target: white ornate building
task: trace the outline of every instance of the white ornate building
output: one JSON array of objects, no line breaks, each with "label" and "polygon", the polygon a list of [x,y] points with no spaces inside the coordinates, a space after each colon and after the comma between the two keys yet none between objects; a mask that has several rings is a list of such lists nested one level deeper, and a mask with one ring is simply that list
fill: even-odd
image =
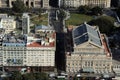
[{"label": "white ornate building", "polygon": [[0,22],[1,26],[1,28],[5,29],[5,33],[10,33],[10,32],[15,30],[16,26],[16,22],[14,18],[15,17],[2,17]]},{"label": "white ornate building", "polygon": [[92,72],[97,74],[110,73],[112,72],[112,60],[111,53],[108,46],[106,36],[102,34],[101,35],[97,27],[91,26],[85,23],[72,30],[73,49],[73,51],[66,52],[66,72],[69,73],[76,73],[81,71],[82,70],[84,72]]},{"label": "white ornate building", "polygon": [[[25,6],[29,7],[38,8],[49,8],[49,0],[21,0],[24,2]],[[13,2],[17,0],[0,0],[0,7],[5,8],[11,8],[13,3],[15,3]]]},{"label": "white ornate building", "polygon": [[27,35],[20,35],[8,34],[4,35],[4,36],[1,47],[0,56],[0,65],[4,66],[6,68],[4,69],[13,70],[19,70],[24,67],[25,68],[30,67],[28,68],[34,71],[54,71],[55,63],[55,59],[56,43],[56,35],[55,30],[52,29],[45,26],[38,26],[37,28],[36,26],[35,32],[36,32],[35,34],[31,34],[26,36]]},{"label": "white ornate building", "polygon": [[62,0],[61,3],[62,1],[61,5],[64,5],[66,7],[78,7],[82,5],[87,5],[91,7],[98,6],[102,8],[109,8],[111,4],[111,0]]},{"label": "white ornate building", "polygon": [[35,33],[35,37],[28,37],[27,42],[27,47],[26,45],[27,53],[27,59],[26,57],[27,61],[26,59],[27,63],[26,61],[27,66],[35,67],[38,66],[41,71],[45,71],[49,70],[53,71],[55,66],[55,57],[56,43],[55,45],[56,41],[55,42],[56,38],[56,35],[55,30],[50,29],[45,26],[38,26],[37,28],[36,26]]}]

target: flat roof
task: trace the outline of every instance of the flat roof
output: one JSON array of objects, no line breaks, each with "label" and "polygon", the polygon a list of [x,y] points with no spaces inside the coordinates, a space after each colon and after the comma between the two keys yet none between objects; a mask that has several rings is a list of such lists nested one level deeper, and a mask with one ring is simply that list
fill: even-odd
[{"label": "flat roof", "polygon": [[54,42],[50,43],[48,44],[50,45],[42,45],[38,42],[33,42],[29,44],[28,43],[27,47],[55,47],[55,43]]}]

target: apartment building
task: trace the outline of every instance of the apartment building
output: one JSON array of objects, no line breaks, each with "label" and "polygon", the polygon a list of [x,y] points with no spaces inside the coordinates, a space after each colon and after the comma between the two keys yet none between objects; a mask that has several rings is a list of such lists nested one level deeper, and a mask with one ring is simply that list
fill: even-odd
[{"label": "apartment building", "polygon": [[120,76],[120,62],[116,60],[113,59],[113,71],[115,72],[116,76]]},{"label": "apartment building", "polygon": [[26,61],[27,66],[31,66],[31,68],[39,68],[36,70],[43,71],[54,71],[55,63],[55,53],[56,47],[55,43],[56,35],[54,30],[48,28],[48,27],[41,25],[43,26],[37,26],[35,30],[35,34],[34,37],[30,36],[29,38],[28,36],[27,43],[27,47],[26,45],[27,51],[27,63]]},{"label": "apartment building", "polygon": [[[3,59],[2,46],[2,40],[4,36],[5,30],[2,28],[0,28],[0,67],[2,67],[3,63]],[[0,17],[1,17],[1,16],[0,15]]]},{"label": "apartment building", "polygon": [[26,60],[25,62],[26,56],[26,48],[25,47],[26,43],[25,45],[26,39],[24,35],[19,35],[7,34],[5,35],[4,35],[3,39],[1,53],[2,51],[2,56],[3,60],[2,58],[3,64],[1,65],[5,67],[5,69],[12,70],[16,70],[18,66],[19,67],[27,65],[25,64]]},{"label": "apartment building", "polygon": [[23,34],[29,34],[30,30],[30,17],[27,13],[23,13],[22,18],[22,28]]},{"label": "apartment building", "polygon": [[87,5],[91,7],[98,6],[102,8],[109,8],[111,4],[111,0],[63,0],[63,3],[60,4],[63,5],[66,7],[78,7],[82,5]]},{"label": "apartment building", "polygon": [[42,7],[45,8],[49,8],[49,0],[43,0],[43,4]]},{"label": "apartment building", "polygon": [[35,71],[54,71],[55,63],[55,58],[56,42],[56,35],[55,30],[52,29],[46,26],[42,26],[44,25],[40,26],[37,26],[35,29],[35,35],[34,33],[21,35],[17,35],[14,33],[4,34],[4,37],[2,39],[0,51],[0,65],[4,66],[6,68],[4,69],[13,70],[19,70],[24,67],[25,68],[27,69],[29,67],[30,70]]},{"label": "apartment building", "polygon": [[8,0],[0,0],[0,6],[1,8],[5,8],[8,7],[8,3],[7,5]]},{"label": "apartment building", "polygon": [[2,17],[0,22],[1,26],[1,28],[5,29],[5,33],[10,33],[10,32],[15,30],[16,26],[16,20],[15,22],[14,17],[10,17],[6,16],[8,17]]},{"label": "apartment building", "polygon": [[2,47],[0,45],[0,66],[2,66],[3,62],[3,60],[2,57],[3,59],[2,54]]},{"label": "apartment building", "polygon": [[[71,29],[72,35],[72,41],[74,42],[70,43],[74,45],[72,46],[71,46],[73,50],[69,51],[66,52],[66,72],[69,73],[76,73],[81,71],[82,70],[84,72],[89,72],[99,74],[107,73],[106,74],[112,73],[112,60],[111,53],[107,44],[107,40],[105,35],[100,34],[99,29],[97,27],[88,25],[88,24],[85,23],[83,24],[72,30]],[[69,43],[69,40],[68,41]]]},{"label": "apartment building", "polygon": [[[49,8],[49,0],[21,0],[24,2],[25,6],[35,8]],[[12,6],[14,2],[15,1],[17,0],[0,0],[0,7],[3,8],[12,8]]]}]

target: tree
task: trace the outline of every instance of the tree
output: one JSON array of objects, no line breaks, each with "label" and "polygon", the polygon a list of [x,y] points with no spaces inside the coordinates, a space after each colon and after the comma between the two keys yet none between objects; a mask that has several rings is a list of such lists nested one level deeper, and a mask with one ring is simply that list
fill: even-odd
[{"label": "tree", "polygon": [[118,6],[117,13],[120,18],[120,7],[119,8]]},{"label": "tree", "polygon": [[21,0],[16,0],[13,4],[12,10],[15,12],[20,13],[22,13],[26,11],[26,8],[23,1]]},{"label": "tree", "polygon": [[119,0],[111,0],[111,6],[113,7],[117,7],[119,3],[118,4]]},{"label": "tree", "polygon": [[101,8],[97,6],[95,8],[94,6],[91,10],[93,15],[97,15],[102,14],[102,8]]},{"label": "tree", "polygon": [[36,80],[34,74],[32,73],[28,73],[23,75],[23,80]]},{"label": "tree", "polygon": [[38,16],[41,17],[41,13],[42,11],[40,7],[38,10]]},{"label": "tree", "polygon": [[12,73],[11,79],[14,80],[22,80],[22,76],[20,72],[18,71],[16,71]]},{"label": "tree", "polygon": [[83,14],[87,14],[90,10],[89,6],[85,6],[87,5],[83,6],[80,6],[78,9],[79,13]]},{"label": "tree", "polygon": [[107,16],[103,16],[101,17],[96,19],[89,22],[88,23],[88,24],[93,25],[97,25],[99,27],[100,31],[100,32],[105,33],[108,35],[111,33],[112,30],[113,32],[115,19],[111,17]]},{"label": "tree", "polygon": [[58,18],[62,19],[66,18],[66,14],[64,10],[60,9],[58,13]]},{"label": "tree", "polygon": [[48,80],[48,77],[46,73],[27,73],[29,74],[24,74],[23,76],[23,80]]},{"label": "tree", "polygon": [[9,77],[5,77],[0,80],[9,80]]},{"label": "tree", "polygon": [[48,80],[48,77],[46,73],[36,73],[35,75],[34,73],[36,80]]},{"label": "tree", "polygon": [[54,7],[58,7],[58,0],[50,0],[49,4],[50,2],[50,6]]}]

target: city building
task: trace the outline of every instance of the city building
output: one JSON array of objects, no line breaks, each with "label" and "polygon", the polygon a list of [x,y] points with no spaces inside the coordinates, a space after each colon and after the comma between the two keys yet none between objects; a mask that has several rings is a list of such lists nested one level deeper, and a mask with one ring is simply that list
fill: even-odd
[{"label": "city building", "polygon": [[45,26],[41,25],[43,26],[37,26],[35,29],[35,35],[33,36],[29,36],[27,40],[27,44],[26,49],[27,49],[27,53],[26,56],[27,54],[26,60],[27,58],[27,63],[26,61],[27,66],[31,66],[31,68],[38,68],[35,70],[44,71],[54,71],[55,63],[55,56],[56,44],[56,40],[55,42],[56,38],[56,35],[55,30],[48,28],[50,27]]},{"label": "city building", "polygon": [[0,53],[0,65],[4,66],[4,68],[10,71],[15,70],[21,70],[23,68],[29,69],[31,71],[54,71],[55,63],[55,59],[56,43],[56,35],[55,30],[52,29],[46,26],[42,26],[44,25],[40,26],[37,26],[35,29],[35,34],[33,33],[21,35],[17,35],[14,33],[5,34],[2,38],[3,41],[1,42]]},{"label": "city building", "polygon": [[6,14],[0,14],[0,19],[3,18],[8,17],[8,15]]},{"label": "city building", "polygon": [[3,62],[2,50],[2,47],[0,45],[0,66],[2,66]]},{"label": "city building", "polygon": [[109,8],[111,4],[111,0],[63,0],[62,2],[64,3],[61,3],[61,6],[68,7],[72,7],[70,8],[74,7],[75,7],[75,8],[80,6],[83,5],[87,5],[91,7],[98,6],[102,8]]},{"label": "city building", "polygon": [[49,0],[44,0],[42,1],[43,3],[42,7],[47,9],[48,7],[49,9]]},{"label": "city building", "polygon": [[5,33],[9,33],[15,30],[16,26],[16,22],[14,18],[15,17],[9,17],[11,16],[7,17],[9,16],[5,17],[2,17],[1,15],[0,27],[4,29],[5,29]]},{"label": "city building", "polygon": [[[69,29],[72,31],[70,31],[72,35],[69,36],[71,36],[71,40],[67,40],[69,46],[68,47],[67,51],[66,52],[66,71],[68,74],[71,73],[86,72],[98,74],[112,74],[112,60],[111,53],[109,49],[109,47],[107,43],[107,39],[105,35],[101,34],[100,35],[99,29],[95,26],[91,26],[85,23],[81,25],[74,29]],[[69,45],[71,44],[73,44],[73,46]],[[68,50],[69,49],[71,50]]]},{"label": "city building", "polygon": [[22,18],[22,28],[23,34],[29,34],[30,30],[30,18],[28,14],[27,13],[23,13]]},{"label": "city building", "polygon": [[[24,2],[25,6],[29,7],[30,8],[49,8],[49,0],[21,0]],[[0,0],[0,7],[3,8],[12,8],[12,6],[14,2],[15,1],[17,0]]]},{"label": "city building", "polygon": [[2,28],[0,28],[0,67],[2,67],[3,63],[3,59],[2,46],[2,40],[4,36],[5,30]]},{"label": "city building", "polygon": [[116,76],[120,76],[120,62],[116,60],[113,60],[113,70]]},{"label": "city building", "polygon": [[2,64],[6,69],[11,70],[16,69],[16,67],[21,66],[25,66],[25,64],[26,60],[25,62],[26,56],[26,47],[25,49],[26,43],[26,39],[24,35],[17,35],[11,34],[8,34],[4,35],[4,36],[2,44],[2,50],[1,50],[3,54],[2,53],[3,59],[3,64]]},{"label": "city building", "polygon": [[0,0],[0,6],[1,8],[5,8],[9,6],[7,3],[8,3],[8,0]]}]

